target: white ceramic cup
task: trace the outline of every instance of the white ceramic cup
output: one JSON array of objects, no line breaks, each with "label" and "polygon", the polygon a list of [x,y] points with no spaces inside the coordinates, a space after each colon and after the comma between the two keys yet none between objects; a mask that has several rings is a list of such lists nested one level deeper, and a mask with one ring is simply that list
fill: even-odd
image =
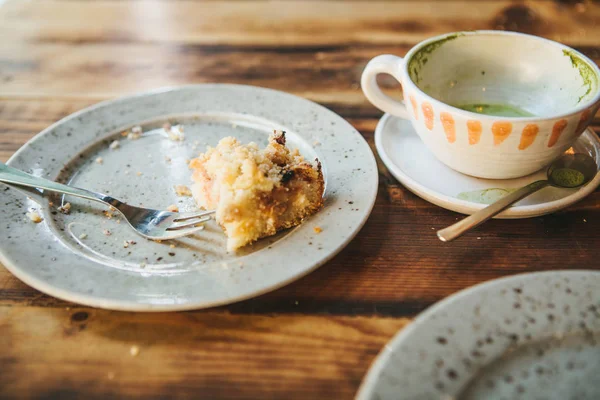
[{"label": "white ceramic cup", "polygon": [[[588,127],[600,105],[600,71],[597,65],[579,52],[558,43],[531,35],[501,31],[474,31],[448,34],[425,40],[411,49],[404,58],[392,55],[380,55],[370,61],[363,72],[361,82],[363,92],[370,102],[383,111],[401,118],[409,119],[419,136],[438,159],[457,171],[477,177],[501,179],[520,177],[534,172],[546,166],[572,146],[579,135]],[[402,85],[404,101],[397,101],[383,93],[377,84],[376,76],[383,73],[392,75]],[[486,115],[458,108],[500,111],[506,115]]]}]

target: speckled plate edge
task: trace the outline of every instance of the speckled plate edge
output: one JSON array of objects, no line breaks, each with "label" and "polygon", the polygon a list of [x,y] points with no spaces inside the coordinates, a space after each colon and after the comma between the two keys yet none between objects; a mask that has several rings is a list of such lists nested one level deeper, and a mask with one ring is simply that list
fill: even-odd
[{"label": "speckled plate edge", "polygon": [[355,135],[364,147],[363,151],[367,158],[364,160],[372,176],[361,184],[361,192],[367,200],[366,207],[362,208],[359,213],[352,214],[358,218],[354,227],[344,235],[343,240],[318,260],[302,270],[278,282],[239,296],[231,296],[225,300],[209,302],[205,301],[182,304],[149,304],[102,298],[95,296],[75,293],[57,288],[23,270],[6,255],[0,244],[0,261],[6,269],[24,283],[44,293],[60,299],[88,306],[121,311],[153,312],[182,311],[213,307],[233,303],[251,298],[273,291],[301,278],[323,265],[339,253],[356,235],[366,222],[375,203],[378,187],[378,176],[375,157],[367,143],[357,130],[344,119],[332,111],[312,101],[287,93],[267,88],[253,86],[232,84],[196,84],[190,85],[160,88],[153,90],[103,101],[76,112],[58,121],[42,131],[27,142],[8,160],[7,165],[14,165],[16,159],[22,156],[29,146],[43,136],[48,134],[67,121],[84,116],[86,113],[115,104],[124,104],[129,100],[181,90],[188,90],[219,87],[244,90],[256,90],[266,94],[273,94],[296,99],[301,102],[308,103],[317,111],[338,122],[347,130]]},{"label": "speckled plate edge", "polygon": [[[443,194],[424,186],[404,173],[392,160],[388,155],[383,142],[384,131],[387,123],[390,119],[397,118],[386,113],[377,124],[375,132],[375,145],[380,158],[395,178],[399,180],[405,187],[418,196],[434,204],[449,210],[465,214],[471,214],[486,207],[487,205],[463,200]],[[502,212],[494,218],[509,219],[529,218],[549,214],[569,206],[581,200],[593,192],[600,184],[600,171],[592,181],[571,195],[564,198],[539,205],[532,205],[514,206]],[[588,135],[596,150],[597,154],[600,154],[600,139],[589,127],[582,135]]]},{"label": "speckled plate edge", "polygon": [[488,281],[466,288],[447,297],[431,306],[416,317],[409,325],[398,332],[383,348],[372,363],[360,386],[355,398],[357,400],[370,400],[372,395],[377,387],[378,380],[384,370],[389,359],[405,340],[414,334],[426,324],[432,321],[432,317],[444,310],[447,310],[453,306],[456,301],[468,297],[475,297],[493,289],[505,287],[508,290],[522,283],[534,278],[555,278],[560,279],[569,278],[574,279],[579,278],[583,275],[591,275],[600,276],[600,271],[588,270],[561,270],[557,271],[549,271],[526,273],[518,274]]}]

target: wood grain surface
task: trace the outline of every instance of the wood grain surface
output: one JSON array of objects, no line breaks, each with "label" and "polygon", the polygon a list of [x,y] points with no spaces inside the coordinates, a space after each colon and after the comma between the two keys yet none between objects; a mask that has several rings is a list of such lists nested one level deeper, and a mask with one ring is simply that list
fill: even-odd
[{"label": "wood grain surface", "polygon": [[[574,206],[550,216],[519,220],[493,220],[455,243],[442,244],[434,231],[457,220],[461,216],[430,204],[401,187],[380,163],[380,189],[374,211],[359,235],[337,257],[308,276],[280,290],[247,301],[210,310],[180,313],[142,314],[102,311],[67,303],[32,290],[0,267],[0,398],[71,399],[79,398],[352,399],[366,370],[382,346],[416,314],[442,298],[471,285],[510,274],[542,270],[583,268],[600,269],[600,194],[599,190]],[[337,112],[355,126],[373,147],[373,132],[381,113],[366,101],[359,87],[360,73],[370,58],[381,53],[404,54],[416,43],[428,37],[450,31],[477,29],[505,29],[531,33],[557,40],[580,50],[600,63],[600,5],[589,2],[563,1],[277,1],[216,0],[212,1],[150,1],[10,0],[0,3],[0,160],[5,161],[26,141],[57,120],[101,100],[163,86],[205,82],[242,83],[283,90],[314,100]],[[397,92],[394,80],[382,78],[382,84]],[[140,352],[131,356],[132,346]]]}]

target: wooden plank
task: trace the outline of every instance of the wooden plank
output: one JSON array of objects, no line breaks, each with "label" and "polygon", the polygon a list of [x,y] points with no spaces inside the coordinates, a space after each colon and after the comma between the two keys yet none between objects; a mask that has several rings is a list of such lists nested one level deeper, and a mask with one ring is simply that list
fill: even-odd
[{"label": "wooden plank", "polygon": [[[600,60],[600,49],[594,38],[600,33],[600,26],[594,22],[600,17],[600,5],[588,4],[583,14],[580,8],[549,2],[533,2],[521,5],[507,1],[491,1],[474,4],[460,1],[425,1],[412,4],[355,2],[350,7],[341,2],[314,3],[289,1],[277,3],[257,1],[229,2],[94,2],[50,1],[38,3],[8,1],[0,10],[0,37],[6,38],[0,44],[0,96],[74,96],[98,99],[160,87],[190,83],[215,82],[243,83],[280,89],[324,102],[338,101],[356,105],[367,104],[359,88],[360,75],[368,59],[383,53],[403,55],[415,43],[430,36],[458,29],[504,28],[530,32],[562,41],[579,48],[596,61]],[[321,11],[315,16],[315,7]],[[463,12],[469,6],[470,13]]]},{"label": "wooden plank", "polygon": [[581,5],[558,2],[491,0],[474,2],[457,0],[451,1],[424,0],[416,2],[356,1],[349,4],[341,1],[330,2],[293,0],[283,2],[261,1],[212,1],[204,2],[182,1],[173,2],[105,1],[82,2],[64,1],[23,2],[18,0],[9,0],[0,10],[0,37],[12,37],[19,40],[52,43],[143,42],[252,45],[310,45],[353,43],[381,43],[394,44],[419,41],[426,37],[445,32],[480,29],[506,29],[551,36],[557,40],[579,44],[598,44],[595,35],[599,28],[596,23],[600,15],[600,8],[591,2]]},{"label": "wooden plank", "polygon": [[[409,321],[402,319],[354,317],[271,316],[237,316],[214,312],[163,313],[159,314],[121,313],[84,308],[43,309],[35,307],[0,307],[0,399],[37,398],[86,399],[131,398],[157,399],[162,398],[250,399],[284,398],[289,399],[324,398],[334,399],[352,398],[371,362],[385,343]],[[135,356],[131,352],[134,345],[139,351]]]}]

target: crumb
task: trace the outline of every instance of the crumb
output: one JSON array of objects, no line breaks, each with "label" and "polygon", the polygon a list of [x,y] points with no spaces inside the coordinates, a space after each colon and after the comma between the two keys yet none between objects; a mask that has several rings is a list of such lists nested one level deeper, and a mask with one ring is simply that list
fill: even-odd
[{"label": "crumb", "polygon": [[142,269],[146,268],[146,264],[147,265],[145,262],[141,262],[140,264],[140,268],[142,268]]},{"label": "crumb", "polygon": [[109,380],[113,380],[115,377],[115,373],[113,372],[108,372],[107,376]]},{"label": "crumb", "polygon": [[170,157],[166,156],[165,157],[165,161],[170,164],[172,160],[171,159]]},{"label": "crumb", "polygon": [[191,161],[190,159],[186,159],[185,162],[187,166],[188,164],[188,168]]},{"label": "crumb", "polygon": [[173,127],[169,124],[167,130],[166,123],[164,127],[166,133],[167,133],[169,139],[173,141],[183,141],[185,137],[184,133],[183,132],[183,127],[184,126],[180,125]]},{"label": "crumb", "polygon": [[114,215],[112,211],[106,210],[102,212],[104,213],[102,214],[104,214],[106,218],[111,219],[112,219]]},{"label": "crumb", "polygon": [[111,211],[117,211],[117,209],[113,206],[109,205],[110,212]]},{"label": "crumb", "polygon": [[119,140],[114,140],[109,146],[110,149],[113,150],[114,150],[120,147],[120,143]]},{"label": "crumb", "polygon": [[134,345],[135,346],[131,346],[130,351],[130,355],[134,357],[138,355],[140,350],[138,346]]},{"label": "crumb", "polygon": [[126,130],[122,132],[121,131],[121,136],[124,137],[126,137],[127,136],[129,132]]},{"label": "crumb", "polygon": [[125,170],[124,173],[125,175],[129,175],[130,171],[129,170]]},{"label": "crumb", "polygon": [[433,227],[431,227],[431,230],[435,230],[435,228]]},{"label": "crumb", "polygon": [[158,239],[153,240],[157,243],[162,243],[162,240]]},{"label": "crumb", "polygon": [[175,248],[176,246],[174,244],[170,244],[170,248]]},{"label": "crumb", "polygon": [[136,173],[137,176],[141,176],[142,174],[143,173],[139,171],[137,172]]},{"label": "crumb", "polygon": [[583,217],[583,222],[585,223],[588,221],[584,218]]},{"label": "crumb", "polygon": [[104,235],[106,236],[110,236],[111,234],[111,233],[108,229],[104,229],[103,232]]},{"label": "crumb", "polygon": [[129,247],[129,243],[128,241],[124,241],[123,246],[124,248],[128,248]]},{"label": "crumb", "polygon": [[172,129],[172,125],[169,123],[167,122],[163,124],[163,129],[167,132],[168,132]]},{"label": "crumb", "polygon": [[316,140],[313,142],[313,146],[317,146],[321,144],[320,143],[318,140]]},{"label": "crumb", "polygon": [[481,237],[478,237],[475,239],[480,240],[481,240]]},{"label": "crumb", "polygon": [[97,157],[95,160],[96,163],[102,165],[103,163],[103,158],[101,157]]},{"label": "crumb", "polygon": [[81,233],[83,234],[79,235],[79,239],[83,240],[87,238],[88,235],[85,233]]},{"label": "crumb", "polygon": [[55,204],[51,201],[49,201],[48,205],[49,207],[53,207],[54,205]]},{"label": "crumb", "polygon": [[43,221],[43,219],[40,215],[36,210],[32,210],[31,212],[26,213],[26,216],[33,222],[37,224]]},{"label": "crumb", "polygon": [[175,256],[175,253],[173,252],[169,252],[168,255],[171,256]]},{"label": "crumb", "polygon": [[120,224],[121,220],[119,219],[117,219],[116,222],[118,224]]},{"label": "crumb", "polygon": [[175,191],[178,197],[179,196],[185,196],[189,197],[192,196],[192,193],[189,187],[185,185],[176,185],[175,187]]},{"label": "crumb", "polygon": [[173,212],[179,212],[179,207],[177,205],[173,204],[167,207],[167,209],[168,211]]},{"label": "crumb", "polygon": [[295,305],[298,305],[300,303],[297,301],[295,301]]},{"label": "crumb", "polygon": [[130,130],[132,131],[126,134],[128,135],[126,135],[129,140],[135,140],[139,139],[142,135],[143,131],[141,127],[142,126],[135,126]]},{"label": "crumb", "polygon": [[70,214],[71,207],[71,203],[68,202],[66,203],[60,207],[58,207],[58,211],[62,213],[62,214],[66,214],[66,215]]},{"label": "crumb", "polygon": [[314,232],[318,234],[322,232],[322,228],[318,226],[316,226],[312,229],[314,229]]}]

